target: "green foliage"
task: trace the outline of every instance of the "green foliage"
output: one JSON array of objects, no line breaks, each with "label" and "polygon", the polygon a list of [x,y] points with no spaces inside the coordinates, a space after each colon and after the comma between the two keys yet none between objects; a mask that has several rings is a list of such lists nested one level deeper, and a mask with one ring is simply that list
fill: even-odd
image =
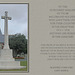
[{"label": "green foliage", "polygon": [[14,35],[10,35],[9,38],[9,44],[10,48],[17,51],[17,55],[18,54],[22,52],[24,52],[26,55],[27,51],[27,40],[25,36],[26,35],[20,34],[16,34]]}]

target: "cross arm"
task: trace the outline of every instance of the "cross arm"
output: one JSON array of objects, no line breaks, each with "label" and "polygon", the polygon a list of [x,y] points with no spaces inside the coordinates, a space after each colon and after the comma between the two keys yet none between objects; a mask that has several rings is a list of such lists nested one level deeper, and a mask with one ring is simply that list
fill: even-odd
[{"label": "cross arm", "polygon": [[9,17],[8,16],[8,20],[11,20],[13,18]]},{"label": "cross arm", "polygon": [[1,19],[5,19],[5,16],[1,16]]}]

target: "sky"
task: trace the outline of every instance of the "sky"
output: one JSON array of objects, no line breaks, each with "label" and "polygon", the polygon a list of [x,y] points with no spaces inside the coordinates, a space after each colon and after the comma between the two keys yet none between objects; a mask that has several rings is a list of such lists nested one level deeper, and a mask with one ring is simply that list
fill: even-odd
[{"label": "sky", "polygon": [[2,32],[3,35],[4,33],[4,19],[1,19],[1,16],[5,16],[5,11],[8,11],[8,17],[11,17],[13,19],[9,20],[8,21],[8,34],[11,35],[18,33],[24,34],[26,37],[27,39],[28,37],[28,4],[0,4],[0,28]]}]

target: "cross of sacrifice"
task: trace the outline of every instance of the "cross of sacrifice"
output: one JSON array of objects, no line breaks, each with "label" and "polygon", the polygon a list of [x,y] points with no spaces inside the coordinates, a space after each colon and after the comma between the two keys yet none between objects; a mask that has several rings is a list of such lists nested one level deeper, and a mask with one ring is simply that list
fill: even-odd
[{"label": "cross of sacrifice", "polygon": [[0,18],[5,20],[4,31],[4,49],[7,49],[5,50],[9,49],[9,45],[8,38],[8,20],[11,20],[11,17],[8,17],[8,13],[9,12],[5,11],[5,16],[0,16],[2,17]]}]

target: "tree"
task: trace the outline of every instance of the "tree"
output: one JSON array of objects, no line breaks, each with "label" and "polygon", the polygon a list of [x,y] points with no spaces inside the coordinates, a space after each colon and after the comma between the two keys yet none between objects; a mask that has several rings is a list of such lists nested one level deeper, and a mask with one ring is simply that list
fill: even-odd
[{"label": "tree", "polygon": [[19,34],[11,35],[9,37],[9,43],[10,49],[12,49],[16,51],[18,55],[19,54],[22,53],[22,52],[26,54],[27,52],[27,40],[25,36],[25,35],[18,33]]}]

